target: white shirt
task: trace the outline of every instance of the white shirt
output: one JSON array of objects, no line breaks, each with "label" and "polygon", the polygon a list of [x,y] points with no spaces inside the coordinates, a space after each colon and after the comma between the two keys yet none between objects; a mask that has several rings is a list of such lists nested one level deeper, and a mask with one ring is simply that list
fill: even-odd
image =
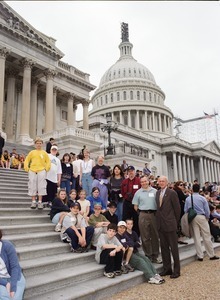
[{"label": "white shirt", "polygon": [[57,157],[51,154],[48,154],[49,157],[51,162],[51,167],[49,171],[47,172],[47,176],[46,178],[50,181],[54,183],[57,183],[58,182],[57,177],[58,174],[62,174],[61,162],[60,161]]},{"label": "white shirt", "polygon": [[82,173],[91,173],[93,166],[93,160],[91,159],[87,160],[89,161],[84,161],[83,159],[82,164]]},{"label": "white shirt", "polygon": [[[80,168],[82,161],[83,160],[80,159],[76,160],[72,162],[74,175],[76,178],[79,174],[80,176]],[[77,170],[77,175],[76,173]]]}]

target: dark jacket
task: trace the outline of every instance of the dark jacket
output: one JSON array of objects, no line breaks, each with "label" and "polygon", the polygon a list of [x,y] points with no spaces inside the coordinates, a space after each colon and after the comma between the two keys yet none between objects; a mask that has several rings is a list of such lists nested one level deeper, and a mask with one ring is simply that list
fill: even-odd
[{"label": "dark jacket", "polygon": [[179,200],[177,194],[174,190],[167,188],[163,197],[163,201],[161,207],[160,206],[159,202],[160,190],[157,191],[156,196],[156,200],[157,208],[156,217],[158,230],[161,231],[166,232],[177,231],[178,223],[180,219],[181,210]]},{"label": "dark jacket", "polygon": [[52,205],[50,213],[50,219],[52,220],[54,216],[58,213],[63,212],[70,212],[70,208],[62,202],[59,198],[55,198],[52,202]]}]

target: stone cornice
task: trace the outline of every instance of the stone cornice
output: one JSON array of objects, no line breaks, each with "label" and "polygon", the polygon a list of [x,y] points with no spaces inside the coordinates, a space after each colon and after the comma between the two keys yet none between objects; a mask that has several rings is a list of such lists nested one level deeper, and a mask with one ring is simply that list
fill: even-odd
[{"label": "stone cornice", "polygon": [[73,83],[85,88],[89,91],[94,90],[95,88],[95,86],[86,81],[82,80],[81,80],[75,76],[71,74],[67,74],[66,72],[62,72],[59,68],[59,71],[57,68],[57,77],[61,78],[65,78],[72,82],[73,82]]},{"label": "stone cornice", "polygon": [[13,36],[13,38],[17,38],[27,44],[33,46],[50,55],[57,59],[57,60],[63,57],[65,55],[54,45],[55,39],[48,37],[34,28],[25,20],[18,14],[9,6],[5,2],[1,1],[0,4],[0,29],[8,35]]}]

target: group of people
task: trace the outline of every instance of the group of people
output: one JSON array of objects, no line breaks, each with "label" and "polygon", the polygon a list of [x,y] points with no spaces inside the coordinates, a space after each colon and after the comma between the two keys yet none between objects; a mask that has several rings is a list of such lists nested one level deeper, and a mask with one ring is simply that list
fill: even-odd
[{"label": "group of people", "polygon": [[[74,253],[83,253],[92,249],[96,250],[95,258],[97,262],[104,265],[104,276],[110,278],[131,272],[137,269],[143,271],[148,283],[161,284],[165,282],[163,277],[168,275],[173,279],[180,277],[180,265],[178,243],[180,243],[181,231],[180,220],[183,215],[192,205],[192,199],[197,215],[190,224],[193,235],[198,260],[203,261],[203,253],[201,245],[201,235],[203,239],[206,252],[211,260],[220,259],[214,253],[209,224],[214,225],[219,235],[220,225],[220,207],[215,206],[210,215],[209,202],[214,201],[218,204],[218,198],[209,197],[196,181],[190,188],[182,180],[171,185],[165,176],[153,177],[147,163],[141,174],[135,171],[135,167],[125,162],[121,165],[115,165],[112,170],[104,164],[104,157],[98,156],[96,165],[91,156],[86,146],[76,159],[73,153],[66,153],[60,161],[58,157],[58,147],[52,139],[47,149],[48,153],[42,149],[43,141],[39,138],[35,138],[35,144],[36,149],[31,151],[27,156],[24,163],[24,168],[29,174],[29,194],[32,198],[31,208],[43,209],[43,202],[51,202],[50,217],[55,226],[55,231],[60,232],[62,241],[69,243]],[[10,276],[0,285],[5,287],[6,292],[15,292],[11,289]],[[158,275],[153,263],[164,265],[162,271]],[[2,263],[0,271],[11,274],[5,262],[6,268]],[[22,274],[18,272],[17,283],[23,279]],[[142,246],[143,254],[137,250]],[[171,262],[171,254],[173,259],[173,266]]]}]

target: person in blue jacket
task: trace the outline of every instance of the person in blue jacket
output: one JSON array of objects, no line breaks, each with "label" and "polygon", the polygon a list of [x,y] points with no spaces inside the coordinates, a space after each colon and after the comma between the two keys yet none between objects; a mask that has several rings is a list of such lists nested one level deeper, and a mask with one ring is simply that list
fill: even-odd
[{"label": "person in blue jacket", "polygon": [[21,267],[20,267],[16,251],[14,245],[10,241],[6,240],[2,240],[2,232],[0,229],[0,300],[22,300],[25,287],[25,279],[22,273]]}]

